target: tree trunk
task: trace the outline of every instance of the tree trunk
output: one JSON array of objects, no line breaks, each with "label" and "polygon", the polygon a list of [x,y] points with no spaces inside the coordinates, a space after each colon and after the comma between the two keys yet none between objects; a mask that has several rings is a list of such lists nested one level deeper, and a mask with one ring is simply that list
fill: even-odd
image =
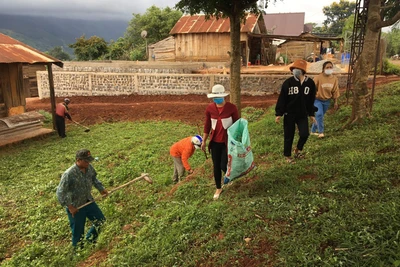
[{"label": "tree trunk", "polygon": [[374,66],[379,39],[379,32],[382,29],[376,26],[381,22],[380,15],[380,0],[370,0],[368,8],[368,15],[364,40],[363,49],[354,67],[353,82],[353,91],[352,114],[350,120],[350,124],[369,116],[369,111],[372,104],[370,101],[370,93],[367,84],[369,72],[371,71]]},{"label": "tree trunk", "polygon": [[240,16],[233,14],[230,18],[230,25],[231,49],[232,55],[231,53],[230,72],[230,101],[237,106],[240,117],[241,113],[241,99],[240,76],[241,67],[240,44],[240,29],[241,25]]}]

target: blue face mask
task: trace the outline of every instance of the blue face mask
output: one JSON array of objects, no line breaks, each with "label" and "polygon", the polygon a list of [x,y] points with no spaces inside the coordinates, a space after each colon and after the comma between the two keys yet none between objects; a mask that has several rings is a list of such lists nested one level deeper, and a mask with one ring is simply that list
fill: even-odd
[{"label": "blue face mask", "polygon": [[292,70],[293,75],[297,78],[301,77],[299,76],[302,75],[302,70],[298,69],[296,69],[296,68]]},{"label": "blue face mask", "polygon": [[213,98],[214,103],[218,104],[222,104],[224,102],[224,98],[220,97],[221,98]]}]

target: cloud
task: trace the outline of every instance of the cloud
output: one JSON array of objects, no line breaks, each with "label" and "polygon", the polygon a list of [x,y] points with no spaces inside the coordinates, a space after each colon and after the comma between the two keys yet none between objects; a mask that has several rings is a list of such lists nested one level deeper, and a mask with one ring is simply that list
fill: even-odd
[{"label": "cloud", "polygon": [[147,0],[143,1],[137,0],[135,1],[129,0],[51,0],[0,0],[0,13],[3,14],[24,15],[43,16],[49,16],[62,18],[81,19],[116,19],[129,20],[133,17],[132,13],[144,13],[147,9],[153,5],[162,8],[169,7],[173,8],[179,0]]}]

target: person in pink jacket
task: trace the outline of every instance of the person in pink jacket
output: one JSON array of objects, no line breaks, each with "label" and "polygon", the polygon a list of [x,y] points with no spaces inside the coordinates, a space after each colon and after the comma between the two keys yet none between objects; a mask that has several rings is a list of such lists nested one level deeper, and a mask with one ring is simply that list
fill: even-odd
[{"label": "person in pink jacket", "polygon": [[170,149],[170,155],[173,157],[174,165],[173,182],[176,183],[180,181],[184,174],[186,169],[190,175],[193,171],[188,161],[190,157],[194,154],[195,150],[200,148],[203,140],[201,136],[197,135],[193,136],[187,137],[173,144]]},{"label": "person in pink jacket", "polygon": [[68,104],[70,103],[70,99],[66,98],[65,98],[63,102],[57,104],[56,107],[56,125],[57,131],[59,135],[61,138],[65,138],[66,137],[65,128],[65,118],[68,118],[69,120],[73,120],[72,119],[69,113],[69,109]]}]

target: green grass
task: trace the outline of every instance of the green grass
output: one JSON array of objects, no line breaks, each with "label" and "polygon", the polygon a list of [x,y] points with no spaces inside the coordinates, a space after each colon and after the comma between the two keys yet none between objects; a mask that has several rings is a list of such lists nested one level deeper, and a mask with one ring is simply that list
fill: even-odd
[{"label": "green grass", "polygon": [[[205,161],[204,154],[197,151],[190,160],[195,170],[195,179],[180,184],[174,192],[171,180],[173,165],[168,148],[179,139],[196,133],[198,128],[176,122],[127,122],[93,125],[89,133],[84,133],[81,128],[69,124],[66,139],[60,139],[54,135],[42,140],[31,140],[0,151],[0,263],[4,266],[88,266],[153,266],[252,266],[400,266],[400,179],[400,108],[400,82],[378,88],[372,117],[346,130],[340,130],[352,111],[350,107],[344,106],[337,112],[326,115],[326,139],[320,140],[311,135],[305,147],[306,158],[293,165],[287,165],[283,159],[283,125],[275,125],[273,108],[266,110],[245,108],[242,115],[249,120],[249,129],[257,168],[244,177],[236,180],[224,190],[219,201],[212,201],[214,190],[211,159]],[[71,236],[65,212],[56,200],[55,191],[63,171],[73,164],[75,151],[81,148],[89,148],[100,160],[93,163],[98,173],[98,177],[109,190],[147,172],[154,181],[154,185],[138,182],[116,192],[98,203],[108,220],[96,246],[86,248],[73,257],[70,246]]]}]

